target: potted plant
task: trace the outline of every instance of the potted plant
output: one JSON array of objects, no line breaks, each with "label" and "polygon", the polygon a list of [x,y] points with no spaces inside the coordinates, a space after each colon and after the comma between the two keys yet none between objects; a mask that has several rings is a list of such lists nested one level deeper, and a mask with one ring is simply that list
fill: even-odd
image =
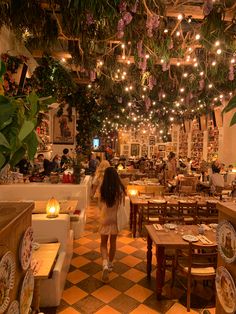
[{"label": "potted plant", "polygon": [[[36,153],[38,144],[38,137],[35,130],[39,122],[39,112],[44,108],[46,108],[45,103],[39,99],[35,92],[33,92],[26,96],[18,97],[8,97],[3,95],[3,89],[0,88],[0,154],[0,170],[4,168],[7,164],[12,167],[18,163],[25,155],[31,160],[33,159]],[[2,77],[6,69],[4,63],[0,61],[0,87],[2,83]]]}]

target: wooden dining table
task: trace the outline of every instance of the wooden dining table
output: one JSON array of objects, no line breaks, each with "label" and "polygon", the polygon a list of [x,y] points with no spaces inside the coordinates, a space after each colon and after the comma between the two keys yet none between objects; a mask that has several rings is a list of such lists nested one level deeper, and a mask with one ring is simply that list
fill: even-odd
[{"label": "wooden dining table", "polygon": [[45,244],[39,244],[39,248],[38,249],[33,251],[32,257],[32,261],[36,261],[36,266],[33,270],[34,276],[34,290],[32,304],[33,313],[37,313],[40,312],[39,306],[40,302],[40,284],[41,280],[49,278],[49,276],[52,270],[58,254],[60,246],[60,243],[49,243]]},{"label": "wooden dining table", "polygon": [[[152,249],[153,243],[156,248],[156,266],[157,264],[156,273],[156,295],[159,300],[162,295],[162,290],[164,285],[165,277],[165,249],[187,249],[189,245],[188,241],[183,240],[182,236],[188,234],[198,236],[199,226],[195,225],[177,225],[177,230],[168,230],[166,227],[161,230],[156,230],[153,225],[146,225],[145,227],[147,231],[147,277],[150,278],[152,269]],[[209,228],[209,230],[205,231],[204,236],[211,242],[211,246],[216,244],[216,236],[215,229]],[[199,239],[198,243],[202,245],[203,244]],[[210,244],[205,244],[206,246]]]},{"label": "wooden dining table", "polygon": [[202,206],[206,205],[207,201],[218,203],[219,200],[213,197],[193,196],[194,197],[173,196],[175,197],[169,196],[161,197],[161,198],[157,196],[153,197],[138,196],[136,195],[134,196],[130,195],[130,230],[132,230],[132,233],[133,237],[136,237],[137,213],[139,212],[139,208],[142,206],[147,205],[149,200],[149,202],[161,199],[162,200],[166,201],[168,206],[175,208],[179,207],[178,206],[178,202],[180,201],[193,202],[197,202],[198,205]]}]

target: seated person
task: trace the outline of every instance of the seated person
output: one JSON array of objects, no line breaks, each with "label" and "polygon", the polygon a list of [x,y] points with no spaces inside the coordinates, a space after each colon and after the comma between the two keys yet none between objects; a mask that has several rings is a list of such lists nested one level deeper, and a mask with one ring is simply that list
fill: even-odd
[{"label": "seated person", "polygon": [[210,192],[214,194],[215,193],[219,190],[224,188],[224,179],[223,175],[220,174],[220,167],[219,167],[215,164],[213,164],[212,167],[212,172],[213,172],[211,176],[210,177],[209,186],[210,184]]},{"label": "seated person", "polygon": [[19,172],[25,175],[29,173],[30,166],[30,162],[25,158],[23,158],[23,160],[22,158],[16,166],[18,169],[19,167]]},{"label": "seated person", "polygon": [[51,171],[53,172],[57,172],[61,171],[60,164],[60,158],[58,154],[56,154],[53,159],[51,163]]},{"label": "seated person", "polygon": [[61,168],[66,168],[68,164],[70,164],[72,161],[71,157],[69,155],[69,149],[65,148],[64,150],[63,148],[63,155],[62,155],[60,164]]},{"label": "seated person", "polygon": [[39,163],[40,164],[42,165],[41,170],[41,172],[39,169],[39,173],[42,175],[44,175],[49,176],[51,171],[51,162],[47,159],[45,158],[43,154],[38,154],[37,159]]}]

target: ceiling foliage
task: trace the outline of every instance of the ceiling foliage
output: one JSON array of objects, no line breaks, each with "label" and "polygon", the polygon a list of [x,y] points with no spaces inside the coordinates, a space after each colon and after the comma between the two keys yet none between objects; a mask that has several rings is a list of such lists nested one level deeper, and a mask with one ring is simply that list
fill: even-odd
[{"label": "ceiling foliage", "polygon": [[[121,0],[21,0],[17,1],[5,0],[0,2],[0,25],[8,25],[23,40],[36,57],[45,51],[58,59],[67,68],[73,71],[74,81],[87,84],[76,91],[69,89],[64,98],[84,114],[94,114],[94,118],[98,120],[96,132],[111,130],[127,125],[133,125],[140,128],[145,125],[155,125],[164,130],[163,139],[171,123],[182,121],[207,112],[230,98],[234,93],[236,85],[235,71],[236,59],[236,4],[234,0],[221,1],[217,0],[129,0],[125,1]],[[88,102],[91,106],[97,110],[87,110],[81,107]]]}]

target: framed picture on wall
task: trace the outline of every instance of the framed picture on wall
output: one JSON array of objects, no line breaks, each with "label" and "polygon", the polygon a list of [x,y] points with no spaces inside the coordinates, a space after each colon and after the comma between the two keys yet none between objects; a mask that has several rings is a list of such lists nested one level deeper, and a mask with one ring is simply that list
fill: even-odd
[{"label": "framed picture on wall", "polygon": [[74,144],[75,138],[75,116],[71,116],[70,119],[68,115],[63,115],[59,117],[56,115],[54,115],[53,120],[53,144]]},{"label": "framed picture on wall", "polygon": [[158,145],[158,150],[161,151],[165,151],[165,145]]},{"label": "framed picture on wall", "polygon": [[131,156],[139,156],[140,149],[140,145],[138,144],[131,144]]}]

